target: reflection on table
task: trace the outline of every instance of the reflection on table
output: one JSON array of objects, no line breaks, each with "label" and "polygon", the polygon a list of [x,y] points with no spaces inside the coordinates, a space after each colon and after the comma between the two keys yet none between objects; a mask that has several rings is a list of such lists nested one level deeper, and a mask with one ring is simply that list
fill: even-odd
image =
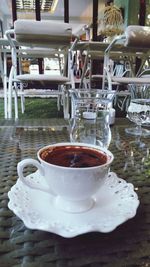
[{"label": "reflection on table", "polygon": [[[150,160],[149,151],[150,143],[149,138],[143,137],[140,140],[140,145],[136,142],[135,137],[125,134],[125,128],[129,126],[128,120],[124,119],[116,119],[115,125],[111,127],[112,139],[109,147],[115,158],[111,168],[118,176],[133,184],[140,200],[140,204],[135,217],[122,224],[112,232],[106,234],[98,232],[94,232],[81,235],[74,238],[67,239],[47,232],[27,229],[23,222],[7,208],[8,199],[7,194],[10,189],[18,180],[16,167],[18,162],[23,158],[32,157],[36,158],[36,153],[39,148],[50,143],[69,141],[68,124],[63,120],[59,119],[51,120],[17,121],[14,126],[14,122],[1,122],[0,133],[0,148],[1,152],[0,157],[1,178],[0,189],[1,194],[0,225],[1,253],[1,266],[62,266],[106,266],[116,266],[120,267],[127,266],[148,266],[150,262],[149,254],[150,248],[149,237],[150,215],[149,199],[150,193]],[[32,168],[25,173],[32,170]]]}]

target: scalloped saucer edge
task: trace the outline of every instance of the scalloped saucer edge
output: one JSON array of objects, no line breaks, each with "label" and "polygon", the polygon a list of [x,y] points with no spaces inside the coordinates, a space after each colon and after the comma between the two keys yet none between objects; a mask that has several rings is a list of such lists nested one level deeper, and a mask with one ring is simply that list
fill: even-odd
[{"label": "scalloped saucer edge", "polygon": [[[57,209],[54,204],[54,196],[51,195],[38,190],[32,189],[23,184],[19,178],[16,183],[8,193],[9,201],[8,206],[24,223],[27,228],[47,231],[68,238],[74,237],[86,233],[96,231],[106,233],[113,231],[116,227],[135,216],[139,204],[139,200],[133,185],[120,178],[114,173],[110,172],[105,183],[101,188],[94,196],[95,204],[93,208],[83,213],[70,213]],[[30,175],[32,179],[37,179],[37,182],[40,182],[41,178],[37,170],[36,172]]]}]

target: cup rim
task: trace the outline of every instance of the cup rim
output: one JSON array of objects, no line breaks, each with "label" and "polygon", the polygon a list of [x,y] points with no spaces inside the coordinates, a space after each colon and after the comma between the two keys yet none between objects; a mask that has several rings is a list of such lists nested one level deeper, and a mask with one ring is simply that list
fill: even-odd
[{"label": "cup rim", "polygon": [[[105,148],[95,145],[85,143],[71,142],[59,142],[61,143],[56,143],[45,146],[38,150],[37,154],[38,160],[42,162],[48,166],[51,166],[56,167],[61,169],[70,170],[78,170],[83,171],[89,169],[96,169],[100,167],[104,167],[111,164],[114,159],[114,156],[111,151],[106,148]],[[109,155],[107,162],[101,165],[90,167],[79,168],[73,167],[69,167],[57,165],[50,163],[47,162],[40,157],[40,153],[44,150],[50,147],[54,147],[55,146],[77,146],[93,148],[99,151],[100,151],[104,152],[108,157]]]}]

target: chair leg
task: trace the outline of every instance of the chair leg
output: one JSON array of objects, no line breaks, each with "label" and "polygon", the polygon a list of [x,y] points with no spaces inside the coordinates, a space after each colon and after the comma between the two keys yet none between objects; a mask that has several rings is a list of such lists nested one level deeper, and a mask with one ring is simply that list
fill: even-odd
[{"label": "chair leg", "polygon": [[25,99],[24,95],[21,95],[21,111],[23,115],[25,111]]},{"label": "chair leg", "polygon": [[[58,94],[57,99],[57,106],[58,112],[60,109],[61,104],[62,106],[62,99],[61,94]],[[61,85],[58,85],[58,92],[61,93],[62,91],[63,90]]]},{"label": "chair leg", "polygon": [[14,66],[12,66],[10,73],[9,79],[8,90],[8,118],[11,119],[12,117],[12,92],[13,90],[12,85],[13,81],[11,80],[13,80],[14,70]]},{"label": "chair leg", "polygon": [[7,96],[7,57],[5,52],[4,54],[4,64],[3,62],[4,66],[4,71],[3,76],[4,74],[3,78],[4,76],[3,80],[4,90],[4,116],[6,120],[8,117],[8,106],[7,99],[8,101]]},{"label": "chair leg", "polygon": [[86,55],[84,62],[83,68],[82,72],[81,79],[79,86],[79,88],[83,88],[84,81],[86,73],[88,62],[88,55]]},{"label": "chair leg", "polygon": [[18,99],[17,88],[14,88],[14,100],[15,114],[15,120],[19,119],[18,118]]},{"label": "chair leg", "polygon": [[[8,117],[7,110],[8,112],[8,108],[7,105],[8,107],[7,102],[7,81],[4,81],[4,116],[6,120]],[[5,77],[5,79],[6,79],[6,78]]]},{"label": "chair leg", "polygon": [[64,87],[63,100],[63,107],[64,119],[69,119],[70,118],[69,109],[69,91],[65,88]]},{"label": "chair leg", "polygon": [[21,107],[21,111],[23,115],[24,114],[25,108],[25,99],[23,89],[23,85],[24,84],[20,83],[20,89],[19,87],[20,91]]},{"label": "chair leg", "polygon": [[59,94],[57,97],[57,108],[59,112],[60,110],[61,97]]}]

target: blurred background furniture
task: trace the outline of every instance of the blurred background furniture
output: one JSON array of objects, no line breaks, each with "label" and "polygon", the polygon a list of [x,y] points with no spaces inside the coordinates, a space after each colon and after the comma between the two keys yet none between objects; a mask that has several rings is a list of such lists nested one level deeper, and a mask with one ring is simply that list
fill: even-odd
[{"label": "blurred background furniture", "polygon": [[[113,39],[114,40],[110,43],[105,51],[104,60],[103,86],[104,89],[107,86],[109,90],[113,89],[114,84],[118,85],[117,91],[117,96],[120,94],[119,87],[124,86],[124,91],[121,91],[121,95],[125,97],[122,103],[122,107],[127,107],[129,98],[134,96],[138,87],[144,87],[146,90],[150,84],[150,76],[148,75],[145,76],[144,73],[146,74],[149,67],[150,43],[150,27],[146,27],[135,25],[129,25],[126,29],[124,34]],[[111,52],[113,51],[113,47],[118,43],[122,44],[121,45],[123,50],[125,62],[127,67],[122,73],[122,77],[119,75],[113,75],[110,66]],[[117,60],[121,62],[122,58],[121,59],[119,50],[116,54]],[[138,58],[140,63],[137,70],[136,67],[136,59]]]},{"label": "blurred background furniture", "polygon": [[[64,108],[64,116],[67,116],[67,109],[65,105],[66,97],[66,87],[68,82],[70,81],[67,70],[68,56],[68,49],[70,48],[72,37],[72,29],[70,24],[56,21],[45,21],[23,20],[17,20],[14,24],[14,30],[10,30],[5,33],[10,43],[12,50],[12,65],[9,77],[8,96],[8,118],[12,118],[12,98],[14,93],[15,115],[15,119],[19,118],[18,117],[18,93],[21,87],[21,94],[24,88],[24,83],[29,83],[33,82],[38,83],[48,83],[50,87],[49,89],[53,89],[53,85],[60,87],[55,92],[56,96],[61,97],[61,102]],[[60,69],[59,75],[50,75],[42,73],[34,74],[28,74],[18,73],[17,62],[17,58],[32,58],[37,56],[37,58],[51,57],[55,57],[59,59],[59,67],[60,65],[60,53],[63,58],[63,69]],[[14,36],[18,44],[14,43],[12,36]],[[24,111],[23,104],[24,99],[22,97],[22,111]],[[25,50],[21,50],[26,48],[31,51]],[[52,96],[55,93],[51,90]]]},{"label": "blurred background furniture", "polygon": [[7,87],[8,83],[9,69],[9,62],[11,58],[11,50],[9,42],[7,38],[6,37],[4,38],[0,38],[0,76],[3,88],[4,107],[4,118],[7,119]]}]

